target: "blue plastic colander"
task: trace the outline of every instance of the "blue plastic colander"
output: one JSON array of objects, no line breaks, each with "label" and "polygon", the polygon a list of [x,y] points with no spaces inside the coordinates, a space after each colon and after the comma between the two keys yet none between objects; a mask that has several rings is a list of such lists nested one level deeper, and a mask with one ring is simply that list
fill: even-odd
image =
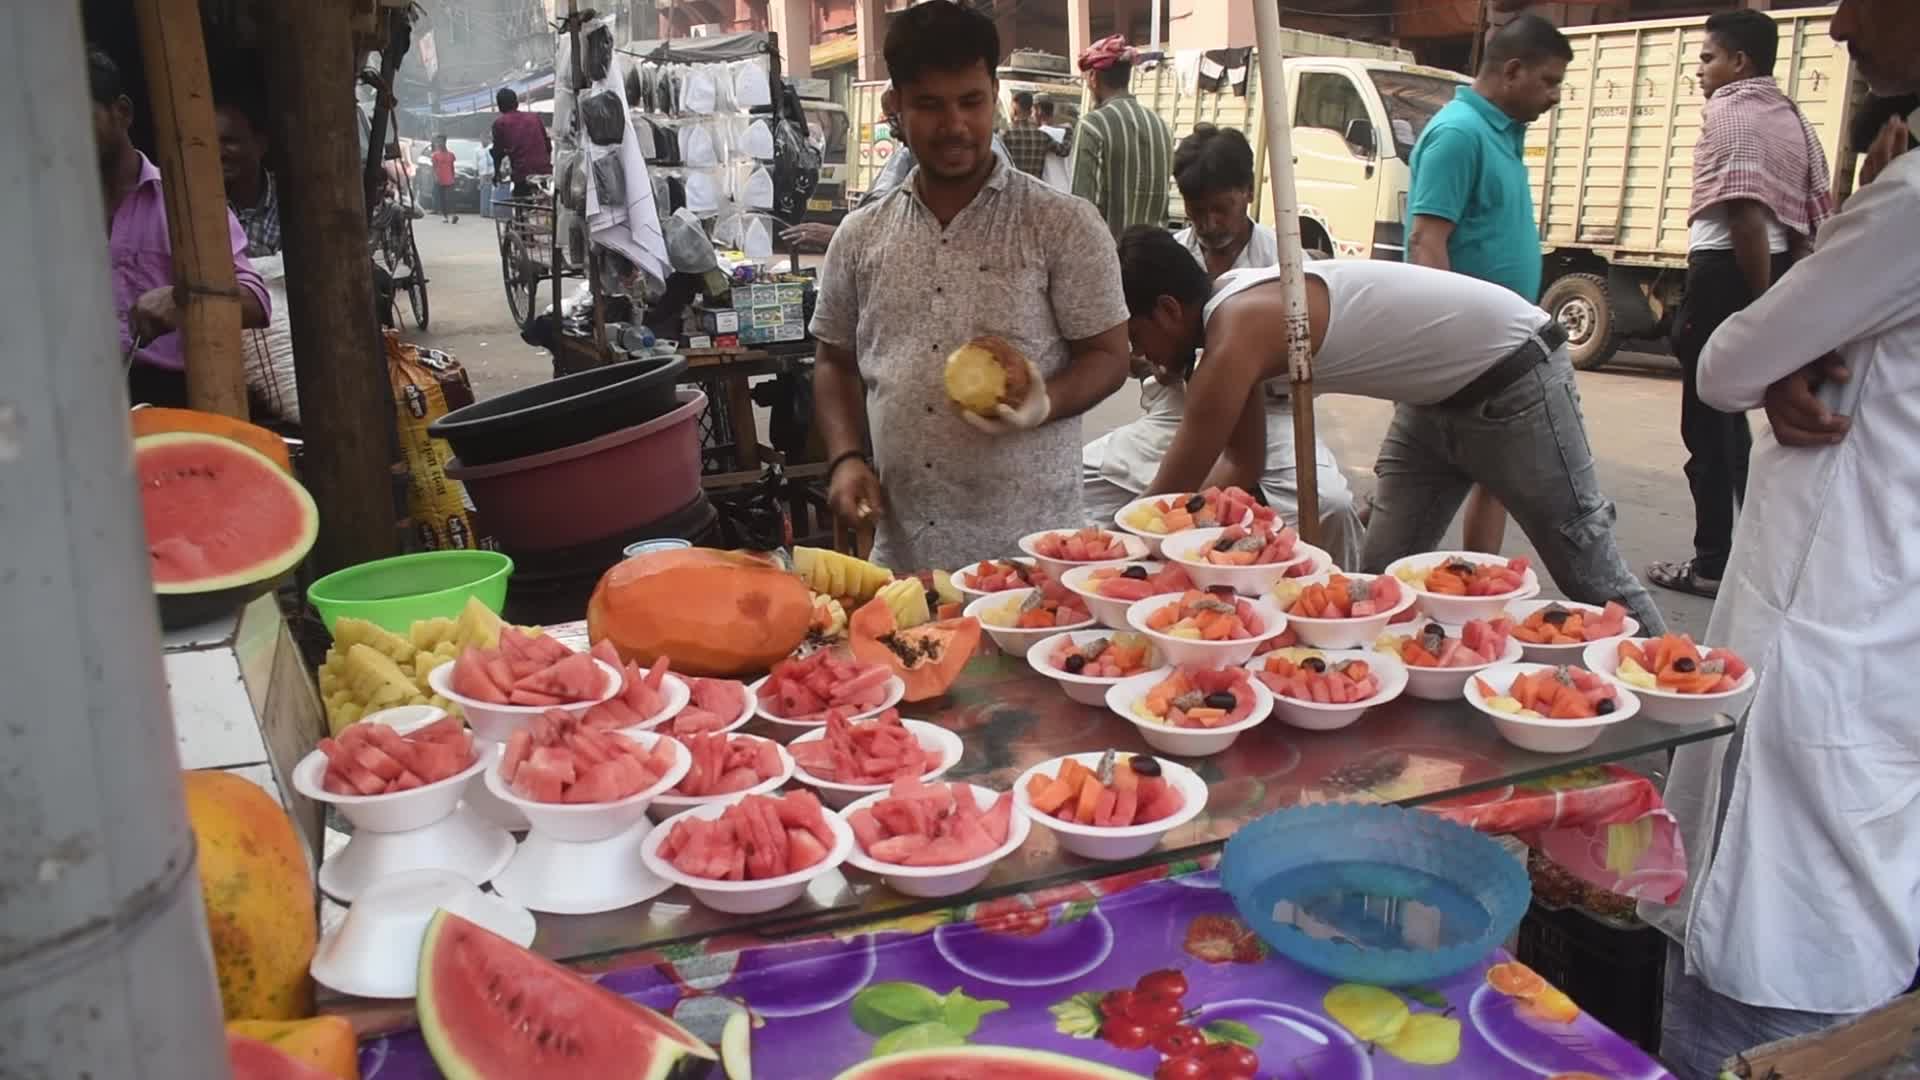
[{"label": "blue plastic colander", "polygon": [[1225,844],[1220,880],[1243,918],[1275,950],[1307,968],[1341,981],[1396,986],[1439,980],[1475,966],[1512,933],[1529,907],[1530,881],[1522,864],[1488,837],[1427,812],[1390,806],[1329,805],[1280,810],[1244,826]]}]

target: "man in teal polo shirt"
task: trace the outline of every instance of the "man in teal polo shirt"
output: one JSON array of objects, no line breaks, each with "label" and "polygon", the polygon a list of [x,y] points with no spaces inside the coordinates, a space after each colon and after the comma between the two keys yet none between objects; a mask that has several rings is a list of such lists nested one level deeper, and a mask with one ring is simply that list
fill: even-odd
[{"label": "man in teal polo shirt", "polygon": [[[1454,100],[1437,113],[1420,136],[1411,159],[1406,261],[1465,274],[1507,287],[1530,301],[1538,301],[1542,279],[1541,245],[1524,154],[1525,126],[1557,104],[1572,50],[1565,36],[1545,18],[1525,13],[1499,28],[1487,43],[1484,60],[1472,86],[1458,89]],[[1498,552],[1503,542],[1506,514],[1498,503],[1476,486],[1464,510],[1463,545],[1472,550]]]}]

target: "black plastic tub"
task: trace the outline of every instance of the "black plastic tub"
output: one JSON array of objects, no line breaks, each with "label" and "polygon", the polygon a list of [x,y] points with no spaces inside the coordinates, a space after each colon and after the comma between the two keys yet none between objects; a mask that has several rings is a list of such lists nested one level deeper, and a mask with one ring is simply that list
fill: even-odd
[{"label": "black plastic tub", "polygon": [[688,366],[683,356],[648,358],[594,369],[500,395],[451,412],[429,426],[429,435],[447,440],[458,460],[467,465],[486,465],[573,446],[662,415],[678,406],[674,388]]}]

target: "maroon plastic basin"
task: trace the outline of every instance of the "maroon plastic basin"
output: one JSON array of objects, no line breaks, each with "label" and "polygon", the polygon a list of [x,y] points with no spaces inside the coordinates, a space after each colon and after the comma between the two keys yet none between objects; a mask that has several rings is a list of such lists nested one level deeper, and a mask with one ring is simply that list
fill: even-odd
[{"label": "maroon plastic basin", "polygon": [[688,505],[700,492],[701,466],[698,421],[706,406],[706,395],[695,389],[677,390],[678,407],[651,420],[573,446],[484,465],[466,466],[456,459],[447,464],[448,476],[463,483],[493,536],[507,552],[550,550],[584,544],[632,531]]}]

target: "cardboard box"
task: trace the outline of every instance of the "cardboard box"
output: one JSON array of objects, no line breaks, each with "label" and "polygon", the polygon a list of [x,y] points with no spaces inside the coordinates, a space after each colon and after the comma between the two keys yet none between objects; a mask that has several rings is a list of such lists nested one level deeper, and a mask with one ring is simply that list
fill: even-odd
[{"label": "cardboard box", "polygon": [[782,323],[804,323],[804,303],[798,300],[790,302],[783,302],[780,306],[782,318]]},{"label": "cardboard box", "polygon": [[799,341],[805,339],[806,334],[804,326],[796,321],[772,328],[772,341],[776,342]]},{"label": "cardboard box", "polygon": [[689,350],[702,350],[714,348],[714,339],[705,335],[690,335],[686,344]]},{"label": "cardboard box", "polygon": [[736,333],[741,327],[740,313],[734,309],[705,310],[702,314],[702,326],[708,334]]},{"label": "cardboard box", "polygon": [[741,345],[746,346],[765,344],[771,341],[773,332],[771,328],[748,327],[742,329],[738,336]]},{"label": "cardboard box", "polygon": [[793,282],[791,283],[781,283],[774,286],[776,293],[776,302],[783,304],[798,304],[804,302],[805,292],[807,287],[805,283]]},{"label": "cardboard box", "polygon": [[713,347],[721,350],[734,349],[740,347],[740,339],[738,334],[728,334],[726,335],[719,335],[713,338]]}]

